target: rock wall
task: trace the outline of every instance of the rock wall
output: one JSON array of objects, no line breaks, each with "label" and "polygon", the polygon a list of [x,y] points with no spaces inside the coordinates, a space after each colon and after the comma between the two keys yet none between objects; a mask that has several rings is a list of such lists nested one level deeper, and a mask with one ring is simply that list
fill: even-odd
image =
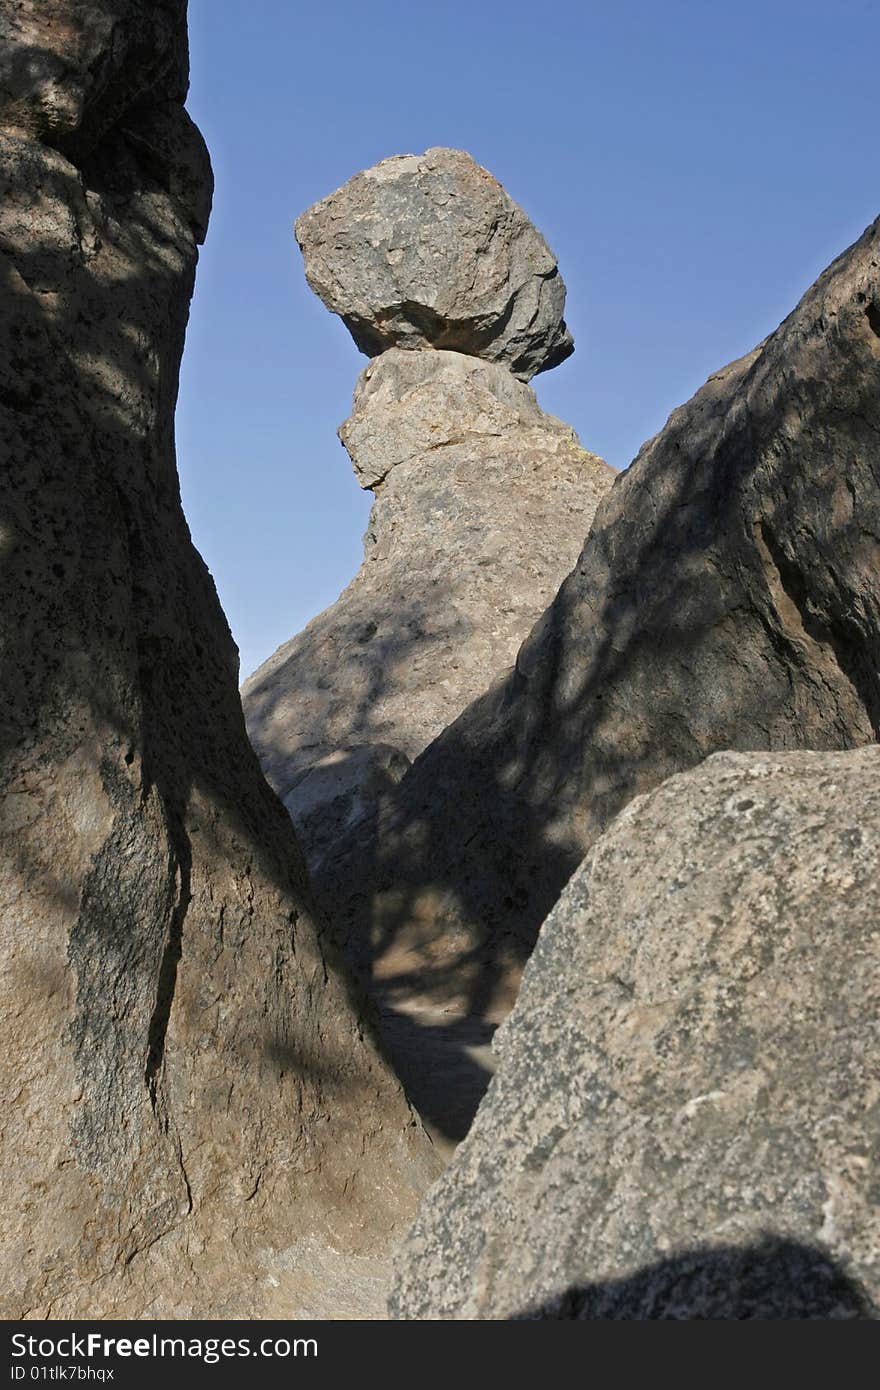
[{"label": "rock wall", "polygon": [[843,753],[719,754],[631,803],[593,847],[544,925],[514,1010],[495,1039],[500,1065],[472,1129],[443,1178],[428,1195],[400,1258],[391,1315],[419,1319],[843,1318],[880,1316],[880,1208],[877,1203],[880,952],[880,749],[874,746]]},{"label": "rock wall", "polygon": [[196,258],[211,199],[209,156],[182,105],[186,90],[185,4],[57,0],[4,6],[0,111],[3,189],[0,204],[2,485],[0,618],[5,671],[0,743],[0,907],[4,1048],[2,1310],[5,1317],[242,1316],[340,1315],[351,1296],[332,1284],[309,1294],[315,1251],[357,1251],[366,1262],[399,1233],[436,1162],[393,1077],[364,1032],[360,997],[324,947],[289,819],[263,779],[246,737],[237,690],[237,656],[208,572],[192,545],[179,501],[172,431],[178,372]]},{"label": "rock wall", "polygon": [[438,1007],[475,1011],[509,994],[544,919],[588,847],[631,798],[719,750],[843,749],[877,741],[880,720],[880,221],[826,270],[783,324],[750,354],[714,375],[644,448],[601,503],[579,561],[517,655],[515,669],[468,709],[418,759],[377,821],[355,828],[321,867],[317,884],[351,950],[404,953]]}]

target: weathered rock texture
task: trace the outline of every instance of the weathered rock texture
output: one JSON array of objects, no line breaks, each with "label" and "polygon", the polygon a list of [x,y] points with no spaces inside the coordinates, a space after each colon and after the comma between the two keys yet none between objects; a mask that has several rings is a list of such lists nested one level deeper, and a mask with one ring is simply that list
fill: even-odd
[{"label": "weathered rock texture", "polygon": [[449,349],[501,362],[524,381],[562,362],[574,349],[564,321],[565,288],[554,257],[542,236],[493,176],[462,151],[432,147],[422,155],[396,156],[360,173],[298,218],[296,230],[310,286],[329,308],[343,319],[359,348],[371,357],[390,347]]},{"label": "weathered rock texture", "polygon": [[877,1024],[880,995],[880,748],[843,753],[721,754],[630,803],[585,859],[543,927],[514,1011],[495,1037],[500,1066],[467,1141],[423,1205],[400,1260],[391,1313],[406,1318],[779,1318],[860,1316],[880,1303],[880,1031]]},{"label": "weathered rock texture", "polygon": [[615,476],[610,466],[581,448],[572,429],[541,411],[530,387],[516,380],[506,368],[453,352],[390,350],[370,363],[358,381],[352,415],[340,432],[362,485],[375,491],[362,568],[339,600],[275,653],[243,686],[249,733],[266,773],[294,819],[311,866],[316,867],[347,825],[371,812],[418,754],[513,660],[518,646],[571,567],[600,500]]},{"label": "weathered rock texture", "polygon": [[46,3],[3,5],[0,371],[3,461],[0,539],[3,693],[0,738],[4,1191],[0,1272],[3,1316],[288,1316],[317,1299],[305,1294],[316,1247],[339,1277],[324,1290],[321,1316],[345,1313],[353,1269],[331,1251],[357,1250],[375,1283],[370,1258],[401,1229],[434,1162],[389,1070],[363,1034],[357,996],[321,948],[289,819],[263,779],[246,737],[236,686],[237,657],[210,578],[191,542],[180,506],[173,445],[173,409],[196,256],[210,201],[210,169],[203,142],[181,106],[186,88],[185,4],[116,0]]},{"label": "weathered rock texture", "polygon": [[517,656],[515,669],[432,744],[401,782],[392,809],[352,832],[320,869],[320,884],[337,929],[363,954],[393,949],[421,963],[423,982],[439,1006],[474,1008],[513,981],[560,889],[599,833],[632,797],[721,749],[841,749],[876,741],[880,725],[880,223],[876,223],[818,279],[779,329],[747,356],[714,375],[643,449],[601,503],[579,562]]}]

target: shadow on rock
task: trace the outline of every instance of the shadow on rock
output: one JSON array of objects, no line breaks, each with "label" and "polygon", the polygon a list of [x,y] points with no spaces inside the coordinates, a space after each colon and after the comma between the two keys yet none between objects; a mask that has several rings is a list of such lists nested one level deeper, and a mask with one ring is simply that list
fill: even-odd
[{"label": "shadow on rock", "polygon": [[515,1315],[512,1320],[693,1320],[716,1319],[739,1320],[836,1320],[877,1319],[879,1310],[843,1268],[820,1249],[796,1242],[768,1236],[760,1244],[742,1247],[697,1248],[646,1267],[627,1278],[580,1286],[576,1285],[539,1306]]}]

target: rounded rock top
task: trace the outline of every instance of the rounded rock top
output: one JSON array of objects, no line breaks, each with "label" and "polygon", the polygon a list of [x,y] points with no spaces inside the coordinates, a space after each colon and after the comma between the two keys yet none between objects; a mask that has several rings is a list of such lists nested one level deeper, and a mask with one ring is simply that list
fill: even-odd
[{"label": "rounded rock top", "polygon": [[360,350],[372,357],[391,347],[407,349],[442,348],[501,363],[523,381],[558,364],[571,354],[575,345],[564,321],[565,287],[553,254],[540,232],[494,177],[463,151],[434,147],[423,154],[394,156],[360,173],[301,215],[295,227],[309,285],[331,311],[341,316]]}]

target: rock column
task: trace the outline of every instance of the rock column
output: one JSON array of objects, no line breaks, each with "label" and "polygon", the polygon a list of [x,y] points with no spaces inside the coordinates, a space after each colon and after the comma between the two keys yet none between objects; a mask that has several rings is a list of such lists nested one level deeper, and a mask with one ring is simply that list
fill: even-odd
[{"label": "rock column", "polygon": [[[244,684],[243,697],[250,736],[267,775],[292,815],[321,897],[323,867],[352,827],[372,838],[411,762],[510,666],[521,642],[574,563],[597,507],[616,475],[606,463],[581,448],[572,429],[541,411],[527,379],[563,360],[574,348],[562,316],[566,292],[554,258],[542,236],[491,175],[460,150],[431,149],[423,155],[392,158],[358,175],[303,215],[295,225],[309,283],[373,358],[358,380],[352,414],[339,431],[361,485],[375,493],[361,570],[336,603],[280,649]],[[380,1004],[387,1044],[410,1093],[441,1136],[460,1137],[487,1079],[493,1010],[504,1005],[492,992],[464,1012],[445,1009],[465,965],[436,948],[407,910],[411,888],[391,863],[385,868],[398,904],[394,931],[343,933],[343,946]]]}]

